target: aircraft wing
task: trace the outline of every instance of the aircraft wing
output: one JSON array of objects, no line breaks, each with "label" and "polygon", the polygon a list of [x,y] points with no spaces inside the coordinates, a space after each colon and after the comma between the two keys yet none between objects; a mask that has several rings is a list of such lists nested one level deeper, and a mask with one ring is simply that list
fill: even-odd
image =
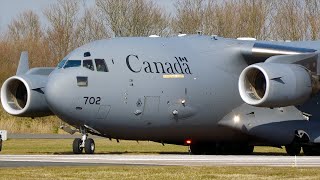
[{"label": "aircraft wing", "polygon": [[257,42],[250,48],[246,48],[242,50],[242,54],[249,66],[256,63],[271,63],[294,64],[299,64],[305,67],[309,70],[315,74],[320,75],[320,67],[318,62],[319,60],[318,56],[319,52],[318,50],[308,48],[294,47],[289,45],[282,45],[272,44]]},{"label": "aircraft wing", "polygon": [[238,84],[239,86],[239,92],[242,99],[245,102],[250,105],[260,107],[283,107],[302,104],[318,93],[320,89],[319,76],[320,72],[319,53],[316,49],[289,46],[257,42],[250,48],[242,50],[242,54],[249,66],[245,68],[240,75]]}]

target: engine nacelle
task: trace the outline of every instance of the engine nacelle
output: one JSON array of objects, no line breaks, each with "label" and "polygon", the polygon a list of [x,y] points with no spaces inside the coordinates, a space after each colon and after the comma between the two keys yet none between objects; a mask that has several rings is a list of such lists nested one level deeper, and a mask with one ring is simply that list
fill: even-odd
[{"label": "engine nacelle", "polygon": [[301,104],[308,100],[312,94],[312,78],[308,71],[302,66],[295,64],[262,63],[258,63],[247,67],[242,72],[239,79],[239,91],[242,99],[248,104],[253,106],[264,107],[282,107]]},{"label": "engine nacelle", "polygon": [[1,99],[2,105],[6,112],[12,115],[24,117],[40,117],[45,116],[52,115],[52,113],[47,105],[43,89],[45,87],[47,80],[47,76],[39,75],[31,75],[25,74],[27,75],[15,76],[11,77],[4,82],[1,89]]}]

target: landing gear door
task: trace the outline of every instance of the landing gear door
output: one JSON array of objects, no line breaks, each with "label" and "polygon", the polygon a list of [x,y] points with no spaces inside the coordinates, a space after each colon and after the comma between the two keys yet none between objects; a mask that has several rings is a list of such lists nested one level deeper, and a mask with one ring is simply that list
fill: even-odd
[{"label": "landing gear door", "polygon": [[111,106],[105,105],[101,105],[99,108],[96,118],[97,119],[101,120],[105,120],[107,117],[111,108]]}]

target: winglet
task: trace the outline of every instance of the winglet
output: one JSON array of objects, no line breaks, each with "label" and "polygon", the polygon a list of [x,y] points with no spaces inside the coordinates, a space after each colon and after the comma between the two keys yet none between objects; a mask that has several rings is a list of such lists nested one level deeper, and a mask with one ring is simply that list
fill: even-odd
[{"label": "winglet", "polygon": [[17,75],[25,74],[29,69],[28,54],[28,52],[27,51],[23,51],[21,54],[19,63],[16,74]]}]

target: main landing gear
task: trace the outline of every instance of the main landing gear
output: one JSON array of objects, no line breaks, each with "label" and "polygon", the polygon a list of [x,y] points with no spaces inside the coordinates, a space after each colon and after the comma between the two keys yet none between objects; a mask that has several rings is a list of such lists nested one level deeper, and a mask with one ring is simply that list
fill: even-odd
[{"label": "main landing gear", "polygon": [[316,144],[312,144],[314,145],[307,145],[302,147],[303,149],[304,154],[308,156],[320,156],[320,145]]},{"label": "main landing gear", "polygon": [[298,143],[294,142],[290,144],[285,146],[285,149],[288,155],[292,156],[296,156],[300,154],[301,150],[301,145]]},{"label": "main landing gear", "polygon": [[302,148],[304,155],[309,156],[320,156],[320,145],[316,144],[309,144],[301,145],[297,143],[292,143],[292,144],[285,146],[286,151],[288,155],[292,156],[296,156],[300,154]]},{"label": "main landing gear", "polygon": [[190,150],[192,154],[197,155],[215,155],[226,154],[243,155],[247,155],[252,154],[254,150],[254,146],[244,143],[233,144],[221,143],[199,143],[195,144],[191,144],[190,146]]},{"label": "main landing gear", "polygon": [[86,128],[84,127],[80,127],[80,133],[82,134],[82,138],[78,138],[74,139],[73,144],[73,153],[76,154],[80,154],[83,152],[83,148],[86,154],[94,154],[95,148],[95,144],[93,139],[89,138],[88,139],[88,134]]},{"label": "main landing gear", "polygon": [[308,143],[310,140],[309,136],[305,131],[301,130],[296,130],[295,133],[295,137],[292,142],[291,144],[285,146],[285,149],[288,155],[292,156],[296,156],[300,154],[301,152],[302,146],[303,148],[305,156],[306,155],[308,155],[313,154],[313,150],[314,151],[311,146],[304,146],[303,145]]}]

